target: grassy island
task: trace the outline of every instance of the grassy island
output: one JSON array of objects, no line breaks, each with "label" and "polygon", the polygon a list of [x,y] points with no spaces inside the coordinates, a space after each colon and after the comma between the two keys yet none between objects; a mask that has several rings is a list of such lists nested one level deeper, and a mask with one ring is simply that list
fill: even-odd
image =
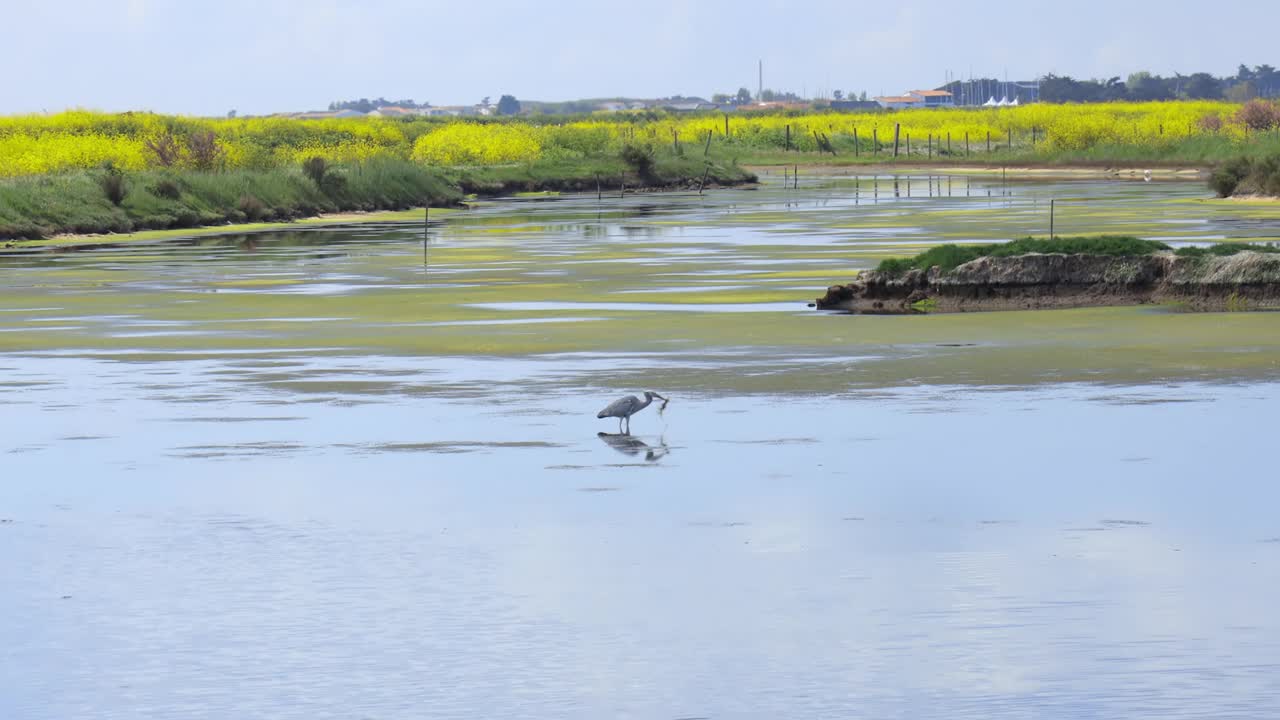
[{"label": "grassy island", "polygon": [[878,312],[959,311],[1173,303],[1204,310],[1258,309],[1280,307],[1280,245],[1236,243],[1172,248],[1164,243],[1125,236],[1029,238],[991,245],[941,245],[911,258],[884,260],[876,270],[864,273],[850,284],[833,286],[815,303],[818,308]]}]

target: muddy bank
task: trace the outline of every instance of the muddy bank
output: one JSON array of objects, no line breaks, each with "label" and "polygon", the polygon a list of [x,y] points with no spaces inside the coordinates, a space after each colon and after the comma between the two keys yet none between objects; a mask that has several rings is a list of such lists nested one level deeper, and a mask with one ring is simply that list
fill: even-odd
[{"label": "muddy bank", "polygon": [[983,257],[942,273],[937,266],[927,271],[912,270],[898,276],[876,271],[864,272],[850,284],[833,286],[816,302],[817,308],[873,312],[900,312],[931,311],[954,312],[1129,305],[1153,303],[1181,303],[1195,309],[1206,310],[1280,308],[1280,255],[1249,252],[1223,257],[1180,257],[1166,251],[1145,256],[1115,257],[1092,255],[1033,254],[1010,257]]}]

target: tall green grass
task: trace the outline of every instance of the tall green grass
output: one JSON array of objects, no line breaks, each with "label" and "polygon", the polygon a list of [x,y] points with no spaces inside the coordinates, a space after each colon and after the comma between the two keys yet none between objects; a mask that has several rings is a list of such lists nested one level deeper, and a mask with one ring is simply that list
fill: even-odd
[{"label": "tall green grass", "polygon": [[1116,256],[1141,256],[1171,249],[1168,245],[1157,241],[1143,240],[1135,237],[1102,235],[1097,236],[1038,238],[1025,238],[1004,243],[973,245],[958,245],[950,244],[937,246],[912,258],[893,258],[882,261],[876,270],[889,275],[900,275],[914,269],[927,270],[936,266],[944,273],[973,260],[984,257],[1008,257],[1032,253],[1051,254],[1082,254]]},{"label": "tall green grass", "polygon": [[100,182],[106,171],[87,171],[0,181],[0,238],[39,238],[61,233],[107,233],[154,229],[182,228],[250,221],[283,221],[325,212],[403,209],[424,204],[441,205],[456,203],[462,195],[439,171],[394,158],[379,158],[362,163],[338,167],[335,171],[342,182],[324,190],[297,169],[219,172],[143,171],[124,175],[124,195],[119,205],[111,203]]},{"label": "tall green grass", "polygon": [[[1091,236],[1040,238],[1025,238],[1004,243],[973,245],[946,244],[934,247],[911,258],[892,258],[882,261],[875,270],[890,276],[900,276],[912,270],[928,270],[937,266],[943,273],[982,257],[1010,257],[1034,253],[1045,254],[1077,254],[1119,257],[1138,257],[1172,249],[1165,243],[1128,236],[1101,235]],[[1174,251],[1177,256],[1185,257],[1230,256],[1241,252],[1280,253],[1280,244],[1219,243],[1206,247],[1184,247]]]},{"label": "tall green grass", "polygon": [[119,233],[150,229],[184,228],[251,221],[284,221],[326,212],[396,210],[425,205],[454,205],[467,193],[492,194],[530,190],[594,190],[598,180],[602,188],[687,185],[699,182],[706,172],[708,183],[735,184],[754,180],[754,176],[730,163],[721,164],[700,156],[655,153],[655,169],[650,178],[641,179],[619,156],[577,160],[548,160],[513,166],[439,169],[391,157],[378,157],[363,162],[329,167],[319,183],[300,168],[209,172],[155,170],[123,174],[123,197],[118,205],[110,201],[101,181],[112,171],[98,170],[0,180],[0,239],[34,239],[64,233]]}]

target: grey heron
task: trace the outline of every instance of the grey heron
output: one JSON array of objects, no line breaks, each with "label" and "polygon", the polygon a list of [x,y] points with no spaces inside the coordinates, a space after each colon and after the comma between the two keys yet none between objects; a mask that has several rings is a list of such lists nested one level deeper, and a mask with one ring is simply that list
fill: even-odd
[{"label": "grey heron", "polygon": [[644,391],[645,400],[641,400],[635,396],[626,396],[611,403],[598,413],[597,418],[615,417],[619,418],[619,432],[623,432],[623,422],[626,422],[626,433],[629,434],[629,420],[630,416],[649,406],[655,397],[663,401],[660,410],[664,410],[670,399],[651,391]]}]

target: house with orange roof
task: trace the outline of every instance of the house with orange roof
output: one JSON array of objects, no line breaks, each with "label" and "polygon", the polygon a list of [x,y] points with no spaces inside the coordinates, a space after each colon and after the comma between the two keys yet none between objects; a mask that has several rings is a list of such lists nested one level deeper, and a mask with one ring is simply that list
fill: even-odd
[{"label": "house with orange roof", "polygon": [[872,98],[883,108],[892,109],[925,108],[933,108],[954,107],[954,100],[951,92],[939,90],[911,90],[900,96],[888,96]]},{"label": "house with orange roof", "polygon": [[954,107],[954,98],[951,92],[940,90],[913,90],[906,94],[910,96],[920,98],[924,103],[924,107],[930,108],[941,107]]},{"label": "house with orange roof", "polygon": [[884,96],[872,98],[883,108],[888,109],[904,109],[925,107],[925,99],[908,94],[900,96]]}]

